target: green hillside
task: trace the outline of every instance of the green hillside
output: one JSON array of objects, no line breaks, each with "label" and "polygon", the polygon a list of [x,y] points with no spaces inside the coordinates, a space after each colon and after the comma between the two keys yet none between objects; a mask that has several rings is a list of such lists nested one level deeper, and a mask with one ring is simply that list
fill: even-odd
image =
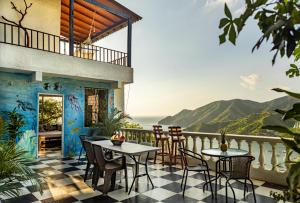
[{"label": "green hillside", "polygon": [[286,109],[291,107],[297,101],[289,97],[283,97],[270,101],[261,103],[247,100],[242,100],[238,99],[226,101],[217,101],[196,109],[194,110],[184,110],[173,116],[167,117],[158,122],[159,124],[168,125],[179,125],[183,127],[188,131],[217,132],[226,127],[228,133],[241,134],[263,134],[267,133],[260,129],[263,125],[270,124],[275,124],[286,125],[290,127],[294,124],[291,122],[285,123],[281,121],[280,116],[272,111],[279,108],[282,109]]}]

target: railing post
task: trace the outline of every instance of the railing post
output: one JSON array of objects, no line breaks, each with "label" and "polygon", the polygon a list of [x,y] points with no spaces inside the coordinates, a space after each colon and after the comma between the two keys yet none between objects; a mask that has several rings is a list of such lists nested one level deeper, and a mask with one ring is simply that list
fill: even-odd
[{"label": "railing post", "polygon": [[196,153],[197,153],[197,148],[196,141],[196,137],[195,136],[191,139],[193,139],[193,152]]},{"label": "railing post", "polygon": [[251,141],[247,141],[249,154],[251,157],[252,153],[252,142]]},{"label": "railing post", "polygon": [[260,151],[259,158],[259,168],[264,169],[264,164],[265,160],[264,153],[264,148],[263,144],[265,143],[261,142],[259,144]]},{"label": "railing post", "polygon": [[276,143],[270,143],[272,148],[272,157],[271,158],[272,170],[276,170],[275,169],[277,165],[276,150]]},{"label": "railing post", "polygon": [[74,55],[74,0],[69,0],[69,55],[72,56]]},{"label": "railing post", "polygon": [[131,60],[132,52],[131,54],[132,50],[132,21],[129,17],[128,22],[128,31],[127,35],[128,33],[127,38],[127,49],[128,59],[127,66],[130,67],[131,67]]}]

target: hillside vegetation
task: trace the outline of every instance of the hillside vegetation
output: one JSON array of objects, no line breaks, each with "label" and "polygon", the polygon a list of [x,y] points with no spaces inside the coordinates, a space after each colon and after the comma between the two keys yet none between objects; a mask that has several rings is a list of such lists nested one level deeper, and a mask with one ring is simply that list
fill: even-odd
[{"label": "hillside vegetation", "polygon": [[253,101],[237,99],[225,101],[217,101],[198,108],[194,110],[183,110],[175,115],[173,116],[169,116],[159,121],[159,124],[166,125],[180,125],[188,131],[205,132],[218,132],[222,129],[226,128],[228,133],[241,134],[249,134],[253,135],[262,134],[268,134],[260,128],[267,124],[278,124],[291,127],[295,124],[293,122],[283,123],[279,115],[273,112],[276,109],[289,109],[296,101],[295,99],[288,97],[282,97],[270,101],[261,103]]}]

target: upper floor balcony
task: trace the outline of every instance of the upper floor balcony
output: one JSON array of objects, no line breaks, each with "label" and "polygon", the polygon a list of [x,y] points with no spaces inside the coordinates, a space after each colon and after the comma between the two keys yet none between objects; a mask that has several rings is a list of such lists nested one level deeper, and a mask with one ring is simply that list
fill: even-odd
[{"label": "upper floor balcony", "polygon": [[[34,0],[25,17],[27,21],[25,25],[19,26],[17,16],[11,14],[11,6],[7,3],[0,3],[2,7],[1,11],[4,18],[0,20],[0,66],[2,70],[11,70],[25,72],[38,73],[81,78],[88,79],[129,83],[133,82],[133,71],[131,61],[132,24],[142,18],[115,1],[93,0],[56,0],[52,2],[46,2],[44,5]],[[127,34],[127,51],[118,51],[113,49],[96,46],[95,43],[105,37],[125,27],[128,27]],[[50,17],[54,18],[51,20],[47,19]],[[39,14],[44,11],[44,15]],[[50,28],[44,25],[48,24]]]}]

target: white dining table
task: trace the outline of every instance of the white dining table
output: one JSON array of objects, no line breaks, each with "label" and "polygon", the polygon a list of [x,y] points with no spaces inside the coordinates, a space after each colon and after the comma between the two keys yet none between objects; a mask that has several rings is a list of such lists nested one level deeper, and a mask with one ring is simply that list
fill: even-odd
[{"label": "white dining table", "polygon": [[[149,175],[148,170],[148,164],[149,154],[150,152],[154,152],[160,150],[160,148],[139,144],[127,142],[122,143],[122,145],[118,146],[113,144],[110,140],[104,140],[100,141],[93,141],[92,144],[100,146],[104,149],[119,153],[125,155],[126,155],[133,159],[133,160],[135,164],[135,171],[133,181],[128,193],[129,195],[135,182],[139,177],[146,176],[149,180],[154,190],[154,185]],[[145,161],[143,162],[135,157],[139,157],[143,154],[147,154]],[[145,166],[145,173],[139,173],[139,166],[141,165]]]}]

